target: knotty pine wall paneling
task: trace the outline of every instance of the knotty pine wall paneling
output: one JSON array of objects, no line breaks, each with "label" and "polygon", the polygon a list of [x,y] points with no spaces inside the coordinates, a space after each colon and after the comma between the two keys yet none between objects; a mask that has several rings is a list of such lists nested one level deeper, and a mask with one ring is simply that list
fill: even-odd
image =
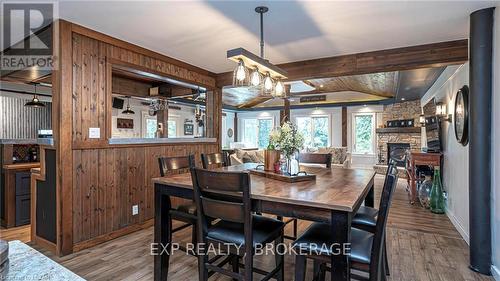
[{"label": "knotty pine wall paneling", "polygon": [[[57,110],[58,118],[57,128],[62,140],[56,140],[59,155],[58,162],[58,186],[59,200],[65,198],[70,201],[60,203],[59,232],[61,239],[58,243],[62,255],[83,249],[152,224],[154,213],[154,192],[151,178],[159,176],[157,157],[162,156],[180,156],[192,153],[196,155],[197,165],[201,165],[200,153],[214,153],[220,151],[220,127],[222,106],[220,89],[215,89],[215,75],[211,73],[131,44],[65,21],[61,20],[57,22],[67,29],[57,48],[65,73],[56,72],[55,78]],[[207,105],[208,136],[217,138],[217,142],[209,143],[161,144],[143,145],[109,145],[108,141],[111,122],[111,99],[112,81],[110,64],[116,62],[176,79],[206,87],[212,92],[207,97]],[[100,138],[90,140],[88,132],[91,127],[100,128]],[[132,216],[132,205],[139,205],[139,214]],[[174,200],[173,204],[177,204],[179,200]]]}]

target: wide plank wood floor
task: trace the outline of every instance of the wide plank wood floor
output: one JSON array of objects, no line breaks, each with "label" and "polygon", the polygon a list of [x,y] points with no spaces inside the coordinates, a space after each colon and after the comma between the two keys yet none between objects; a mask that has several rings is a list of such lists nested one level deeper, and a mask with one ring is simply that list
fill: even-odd
[{"label": "wide plank wood floor", "polygon": [[[422,280],[429,281],[494,280],[468,270],[468,246],[445,215],[436,215],[418,206],[408,205],[407,196],[405,191],[406,181],[400,180],[390,213],[387,234],[389,258],[391,269],[391,275],[387,280],[416,281]],[[60,258],[43,251],[48,256],[87,280],[153,280],[153,258],[150,254],[149,246],[153,239],[153,228],[151,227],[74,254]],[[169,280],[197,280],[197,263],[196,259],[179,251],[171,259]],[[0,229],[0,237],[8,240],[19,239],[25,241],[29,241],[29,227],[23,227],[10,230]],[[285,280],[293,280],[294,256],[287,256],[285,260],[286,264]],[[255,265],[268,270],[274,263],[274,259],[270,257],[255,257]],[[190,241],[190,229],[174,234],[174,241]],[[375,181],[376,191],[376,198],[379,198],[383,177],[377,176]],[[309,223],[302,220],[298,225],[301,230],[305,229]],[[231,280],[215,274],[210,280]],[[311,274],[312,264],[309,264],[308,281],[312,278]],[[256,275],[255,281],[260,276]]]}]

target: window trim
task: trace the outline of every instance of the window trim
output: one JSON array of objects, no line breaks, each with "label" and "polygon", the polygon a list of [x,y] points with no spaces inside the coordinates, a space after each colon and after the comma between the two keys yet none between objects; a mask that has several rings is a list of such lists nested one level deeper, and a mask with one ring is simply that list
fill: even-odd
[{"label": "window trim", "polygon": [[[332,119],[331,114],[312,114],[306,115],[308,114],[304,114],[302,115],[298,115],[294,116],[295,124],[298,124],[298,118],[311,118],[309,119],[316,118],[322,118],[326,117],[328,120],[328,127],[327,125],[328,133],[328,139],[326,148],[327,147],[331,147],[332,145],[332,138],[333,140],[332,131]],[[311,130],[311,136],[314,130],[314,124],[311,119],[311,125],[312,123]]]},{"label": "window trim", "polygon": [[[376,121],[377,123],[376,117],[376,113],[374,112],[354,112],[353,114],[352,112],[351,127],[351,146],[352,144],[351,151],[352,155],[372,157],[376,155]],[[356,151],[356,121],[355,123],[356,116],[368,116],[372,116],[372,149],[371,153],[361,153]]]},{"label": "window trim", "polygon": [[[243,118],[241,119],[242,125],[242,138],[241,140],[243,143],[255,145],[255,148],[258,148],[258,139],[254,142],[256,143],[251,142],[247,142],[245,138],[245,124],[246,120],[257,120],[257,124],[260,122],[258,121],[261,120],[271,120],[271,128],[275,128],[275,121],[273,117],[271,116],[267,116],[263,117],[255,117]],[[260,128],[259,127],[258,125],[257,125],[256,130],[256,135],[258,138]]]}]

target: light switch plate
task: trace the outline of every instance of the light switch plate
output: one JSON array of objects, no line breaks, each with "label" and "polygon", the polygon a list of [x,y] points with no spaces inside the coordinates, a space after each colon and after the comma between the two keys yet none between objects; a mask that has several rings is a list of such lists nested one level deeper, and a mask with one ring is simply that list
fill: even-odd
[{"label": "light switch plate", "polygon": [[133,205],[132,208],[132,215],[137,215],[139,212],[138,205]]},{"label": "light switch plate", "polygon": [[89,138],[100,138],[100,128],[89,128]]}]

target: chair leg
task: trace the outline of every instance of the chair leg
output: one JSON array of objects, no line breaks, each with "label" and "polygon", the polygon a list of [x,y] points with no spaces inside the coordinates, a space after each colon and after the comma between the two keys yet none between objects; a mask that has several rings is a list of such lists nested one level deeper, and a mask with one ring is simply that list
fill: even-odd
[{"label": "chair leg", "polygon": [[[319,277],[319,276],[321,269],[321,264],[319,260],[314,259],[313,268],[313,274],[314,278]],[[314,280],[320,280],[318,279],[320,278],[316,279]]]},{"label": "chair leg", "polygon": [[298,236],[298,221],[296,218],[293,222],[293,235],[296,240]]},{"label": "chair leg", "polygon": [[284,233],[283,230],[279,238],[274,241],[275,245],[275,261],[276,267],[279,267],[280,269],[276,274],[276,280],[280,281],[284,281],[284,255],[282,254],[278,254],[278,245],[282,244],[284,239],[283,237]]},{"label": "chair leg", "polygon": [[197,253],[197,249],[198,245],[197,240],[197,228],[196,223],[192,225],[192,242],[194,247],[193,248],[195,252],[196,253]]},{"label": "chair leg", "polygon": [[199,280],[202,281],[207,281],[209,277],[208,270],[206,267],[206,263],[208,262],[208,256],[206,255],[198,255],[198,260],[199,276]]},{"label": "chair leg", "polygon": [[253,256],[252,249],[245,249],[245,253],[244,260],[245,261],[244,266],[244,271],[245,269],[244,276],[244,281],[252,281],[253,279]]},{"label": "chair leg", "polygon": [[[239,273],[239,256],[237,255],[233,255],[232,258],[231,262],[232,266],[232,271],[235,273]],[[232,279],[236,281],[239,279]]]},{"label": "chair leg", "polygon": [[304,281],[305,279],[307,262],[306,264],[306,256],[304,255],[296,255],[295,266],[295,281]]},{"label": "chair leg", "polygon": [[387,250],[386,242],[386,238],[384,235],[384,241],[383,252],[384,258],[385,274],[388,276],[390,276],[390,268],[388,259]]}]

